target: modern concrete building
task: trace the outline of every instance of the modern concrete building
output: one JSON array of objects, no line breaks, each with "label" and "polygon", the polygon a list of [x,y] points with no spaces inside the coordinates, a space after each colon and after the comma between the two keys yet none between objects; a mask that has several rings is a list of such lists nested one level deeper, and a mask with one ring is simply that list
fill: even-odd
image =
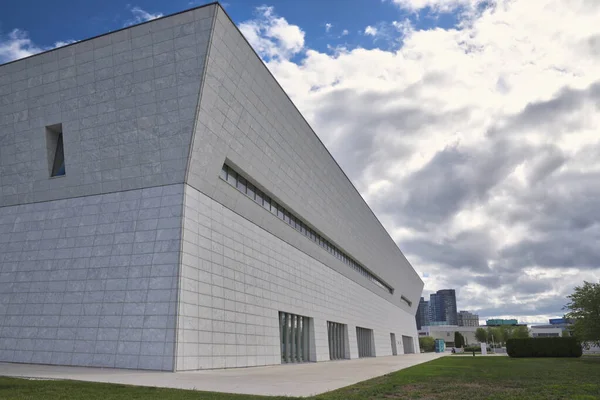
[{"label": "modern concrete building", "polygon": [[471,313],[467,311],[460,311],[458,314],[458,325],[461,326],[465,326],[478,327],[479,325],[479,317],[477,314]]},{"label": "modern concrete building", "polygon": [[574,321],[563,318],[555,318],[553,319],[549,319],[549,324],[541,325],[534,325],[530,327],[530,332],[533,337],[551,337],[570,336],[572,328]]},{"label": "modern concrete building", "polygon": [[557,326],[551,325],[534,325],[536,326],[531,326],[530,331],[532,337],[561,337],[563,333],[563,328]]},{"label": "modern concrete building", "polygon": [[415,315],[423,283],[398,247],[249,44],[218,4],[212,4],[69,45],[0,66],[0,361],[178,371],[380,356],[419,351]]}]

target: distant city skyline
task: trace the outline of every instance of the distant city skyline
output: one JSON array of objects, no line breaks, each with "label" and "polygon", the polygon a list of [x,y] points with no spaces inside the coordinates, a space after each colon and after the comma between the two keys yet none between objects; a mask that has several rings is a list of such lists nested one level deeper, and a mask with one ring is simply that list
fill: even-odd
[{"label": "distant city skyline", "polygon": [[430,294],[429,301],[427,301],[421,296],[416,316],[417,329],[421,329],[422,326],[439,325],[458,325],[458,312],[456,302],[456,293],[455,289],[442,289],[434,293]]},{"label": "distant city skyline", "polygon": [[[464,310],[478,315],[480,326],[485,326],[487,320],[500,319],[516,319],[521,323],[531,325],[547,324],[549,319],[558,319],[563,318],[563,314],[559,313],[543,315],[538,316],[538,318],[534,318],[517,314],[508,314],[492,313],[488,312],[487,314],[480,312],[483,311],[479,307],[466,304],[466,303],[460,294],[460,288],[456,288],[453,290],[457,291],[457,310]],[[436,294],[438,291],[424,290],[422,294],[422,299],[428,299],[432,294]]]}]

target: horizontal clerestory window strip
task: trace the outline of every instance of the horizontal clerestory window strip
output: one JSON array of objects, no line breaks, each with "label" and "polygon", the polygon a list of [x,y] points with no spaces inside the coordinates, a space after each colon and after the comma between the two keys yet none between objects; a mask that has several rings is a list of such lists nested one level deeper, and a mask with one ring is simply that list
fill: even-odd
[{"label": "horizontal clerestory window strip", "polygon": [[[341,261],[355,270],[378,286],[388,291],[393,294],[394,289],[375,276],[368,270],[341,250],[304,223],[292,213],[278,203],[226,164],[224,164],[222,168],[220,177],[226,182],[241,192],[294,229],[295,229],[309,239],[323,248]],[[411,302],[407,303],[411,306]]]}]

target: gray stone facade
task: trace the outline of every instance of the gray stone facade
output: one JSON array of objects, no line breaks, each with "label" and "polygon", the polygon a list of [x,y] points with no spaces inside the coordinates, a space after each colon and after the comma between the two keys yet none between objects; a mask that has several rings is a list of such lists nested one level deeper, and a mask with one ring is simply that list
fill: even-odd
[{"label": "gray stone facade", "polygon": [[[179,183],[184,181],[204,66],[211,30],[214,7],[205,7],[98,37],[4,65],[0,67],[0,206],[37,202]],[[63,177],[48,180],[48,166],[44,127],[59,123],[63,125],[67,174]]]},{"label": "gray stone facade", "polygon": [[175,329],[183,196],[183,185],[172,185],[0,208],[0,360],[16,362],[172,370],[175,342]]},{"label": "gray stone facade", "polygon": [[[278,312],[308,316],[311,320],[310,361],[329,360],[328,321],[347,326],[347,357],[358,357],[356,327],[372,329],[375,356],[393,354],[389,336],[417,338],[414,316],[423,283],[330,154],[220,6],[211,4],[0,66],[0,361],[182,371],[209,368],[239,367],[282,363]],[[224,162],[240,171],[254,184],[394,289],[393,294],[372,282],[218,177]],[[51,152],[46,127],[62,124],[66,175],[50,177]]]}]

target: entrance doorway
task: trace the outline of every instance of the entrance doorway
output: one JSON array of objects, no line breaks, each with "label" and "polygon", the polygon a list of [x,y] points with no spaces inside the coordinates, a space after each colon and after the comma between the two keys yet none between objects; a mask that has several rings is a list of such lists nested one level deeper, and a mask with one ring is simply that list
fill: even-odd
[{"label": "entrance doorway", "polygon": [[402,336],[402,340],[403,344],[404,354],[411,354],[415,352],[414,347],[413,338],[409,336]]},{"label": "entrance doorway", "polygon": [[328,334],[329,348],[330,360],[337,360],[344,359],[348,358],[346,354],[347,332],[347,325],[333,322],[327,321]]},{"label": "entrance doorway", "polygon": [[365,328],[360,327],[356,327],[356,331],[357,337],[359,358],[368,357],[374,357],[375,355],[374,341],[373,330]]}]

